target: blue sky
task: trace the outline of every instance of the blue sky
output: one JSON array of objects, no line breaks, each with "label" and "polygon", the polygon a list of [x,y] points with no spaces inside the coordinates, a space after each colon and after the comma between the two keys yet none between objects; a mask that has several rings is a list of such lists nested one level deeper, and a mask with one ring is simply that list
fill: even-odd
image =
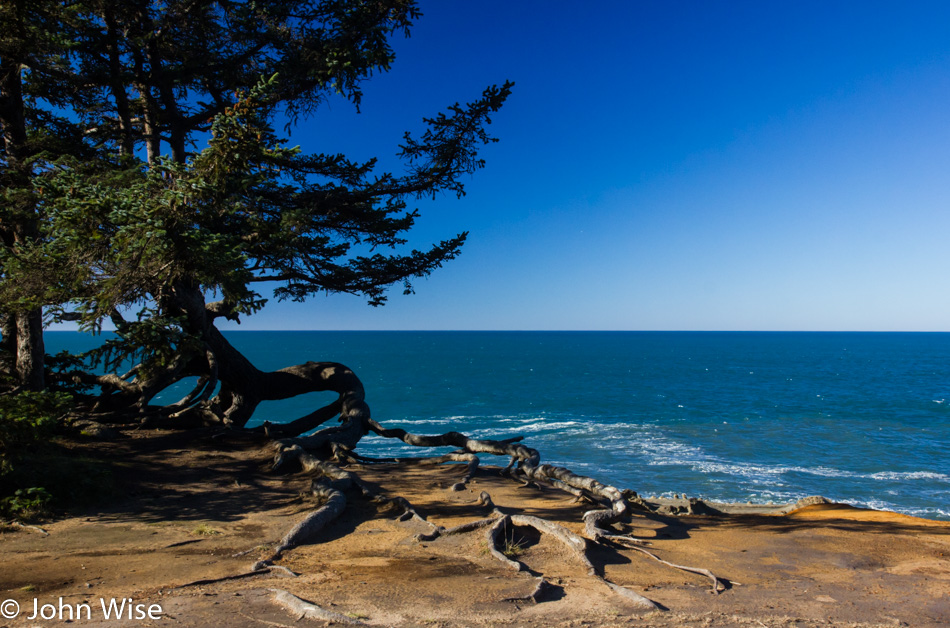
[{"label": "blue sky", "polygon": [[418,129],[420,120],[454,102],[472,100],[489,84],[515,80],[515,91],[490,128],[501,141],[485,150],[488,166],[470,180],[466,198],[445,197],[418,205],[424,216],[410,238],[417,247],[467,229],[471,237],[460,258],[416,284],[417,294],[405,298],[395,289],[387,306],[373,309],[354,296],[318,297],[304,304],[273,303],[238,329],[930,330],[950,330],[950,245],[950,4],[943,2],[574,2],[527,0],[463,2],[422,0],[423,15],[408,40],[397,39],[394,69],[366,84],[361,113],[339,100],[296,129],[291,140],[310,152],[345,152],[355,158],[381,157],[384,167],[401,168],[392,158],[403,131]]}]

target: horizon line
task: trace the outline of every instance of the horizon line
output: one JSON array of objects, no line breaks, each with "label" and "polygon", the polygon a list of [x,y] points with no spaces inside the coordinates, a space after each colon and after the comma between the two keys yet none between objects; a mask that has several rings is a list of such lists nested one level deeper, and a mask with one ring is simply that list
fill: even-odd
[{"label": "horizon line", "polygon": [[[883,333],[950,333],[950,330],[794,330],[771,329],[757,330],[697,329],[222,329],[222,333],[238,332],[243,333],[263,332],[268,333],[341,332],[370,333],[562,333]],[[44,330],[44,333],[81,333],[96,335],[96,332],[86,332],[79,330]],[[111,333],[115,330],[102,330],[97,333]]]}]

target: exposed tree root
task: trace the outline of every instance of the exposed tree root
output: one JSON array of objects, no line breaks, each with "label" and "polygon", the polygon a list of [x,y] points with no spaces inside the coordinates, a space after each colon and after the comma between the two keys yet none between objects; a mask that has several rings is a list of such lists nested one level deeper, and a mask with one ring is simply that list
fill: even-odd
[{"label": "exposed tree root", "polygon": [[628,535],[600,534],[599,539],[601,541],[607,541],[626,546],[650,546],[649,542],[644,540],[635,538]]},{"label": "exposed tree root", "polygon": [[277,555],[286,550],[294,547],[308,540],[317,532],[324,528],[326,524],[341,514],[346,504],[346,499],[342,492],[333,488],[314,483],[311,489],[314,495],[324,499],[324,504],[295,525],[283,538],[275,550]]},{"label": "exposed tree root", "polygon": [[[587,541],[559,524],[537,517],[525,515],[513,515],[503,514],[496,510],[496,518],[480,520],[451,529],[442,531],[443,535],[466,532],[483,527],[490,526],[487,535],[489,553],[507,567],[516,571],[523,571],[528,568],[522,563],[511,559],[503,552],[506,541],[505,531],[508,526],[520,526],[531,527],[541,533],[550,535],[566,546],[587,569],[589,575],[603,582],[614,592],[641,609],[648,610],[660,610],[660,606],[642,595],[608,581],[591,562],[587,555]],[[504,601],[519,601],[529,599],[536,602],[542,590],[547,584],[541,576],[533,593],[526,597],[510,598]],[[483,492],[485,496],[490,503],[490,496]]]},{"label": "exposed tree root", "polygon": [[[296,576],[292,571],[274,564],[286,551],[309,542],[345,511],[349,492],[380,506],[396,510],[396,520],[422,525],[426,530],[414,536],[419,541],[432,541],[445,536],[485,530],[490,554],[509,570],[530,571],[505,545],[507,531],[516,527],[529,527],[562,543],[591,576],[640,610],[654,610],[663,608],[642,595],[607,580],[602,566],[594,565],[587,551],[593,546],[630,548],[670,567],[709,578],[716,595],[729,587],[708,569],[673,564],[642,548],[647,542],[619,532],[612,526],[630,519],[632,512],[652,513],[657,510],[632,491],[619,489],[559,466],[543,464],[538,451],[522,443],[520,437],[501,440],[474,439],[456,431],[433,435],[413,434],[397,428],[386,428],[371,418],[361,382],[351,370],[341,364],[310,362],[267,373],[255,369],[211,326],[201,361],[207,368],[192,391],[160,414],[164,421],[205,413],[232,427],[242,428],[259,402],[318,391],[333,391],[338,399],[297,420],[282,425],[268,424],[251,430],[272,439],[275,472],[302,472],[312,478],[310,490],[320,503],[275,543],[269,556],[256,562],[249,572],[216,580],[198,581],[181,586],[190,586],[271,573]],[[423,465],[465,464],[464,476],[449,488],[455,492],[465,489],[479,469],[481,453],[505,457],[509,460],[501,473],[528,487],[550,486],[592,506],[582,514],[583,536],[553,521],[497,507],[488,493],[481,492],[475,506],[484,508],[488,517],[446,528],[429,521],[403,497],[383,494],[343,467],[352,462],[367,464],[386,462]],[[417,447],[452,447],[454,451],[430,457],[383,460],[368,458],[354,451],[358,443],[369,432]],[[333,614],[284,591],[276,591],[274,599],[302,617],[359,624],[343,615]],[[152,391],[148,386],[115,377],[97,382],[121,394],[139,393],[140,404]],[[531,594],[508,600],[537,602],[549,584],[541,574]],[[190,366],[176,363],[174,376],[189,373]],[[339,417],[339,424],[324,426],[332,417]],[[221,389],[211,398],[215,384]]]},{"label": "exposed tree root", "polygon": [[306,471],[319,477],[311,482],[311,492],[322,501],[322,505],[310,513],[287,532],[274,549],[272,555],[255,563],[253,569],[258,569],[268,565],[281,556],[283,552],[307,541],[342,513],[346,504],[346,498],[342,491],[355,484],[354,476],[328,463],[318,460],[298,446],[292,446],[284,450],[279,447],[274,467],[279,468],[288,464],[291,457]]},{"label": "exposed tree root", "polygon": [[[683,566],[666,561],[643,548],[645,541],[618,532],[614,525],[629,520],[632,511],[651,513],[657,510],[636,495],[558,466],[541,463],[541,454],[516,438],[497,440],[475,439],[455,431],[434,435],[413,434],[398,428],[387,428],[372,419],[363,384],[351,369],[335,362],[308,362],[269,372],[259,370],[229,342],[214,325],[215,318],[236,315],[226,302],[208,303],[199,287],[178,281],[168,286],[165,298],[188,331],[198,342],[161,367],[137,366],[122,376],[73,373],[73,380],[99,387],[101,394],[93,409],[164,427],[210,422],[236,430],[245,428],[260,403],[318,392],[335,392],[336,400],[286,424],[267,424],[251,430],[272,440],[275,472],[302,472],[312,478],[311,492],[320,503],[275,543],[270,556],[255,563],[252,571],[223,579],[289,571],[272,565],[285,552],[314,539],[345,511],[349,495],[395,510],[399,521],[412,522],[425,529],[415,537],[426,542],[442,536],[485,530],[492,555],[510,569],[527,570],[527,566],[506,555],[502,544],[508,527],[530,527],[564,545],[592,577],[643,610],[660,607],[641,595],[606,580],[603,567],[593,564],[587,551],[593,546],[628,547],[670,567],[710,578],[715,594],[728,587],[707,569]],[[582,514],[583,536],[551,521],[496,507],[488,493],[482,492],[476,505],[486,508],[487,517],[447,529],[429,521],[403,497],[384,494],[343,467],[351,461],[374,462],[355,452],[358,442],[370,433],[418,447],[451,447],[454,451],[433,457],[412,459],[414,465],[465,464],[464,476],[450,490],[463,491],[479,468],[482,453],[508,458],[502,473],[526,487],[554,487],[591,506]],[[274,598],[303,617],[350,623],[359,623],[278,590]],[[197,384],[175,403],[162,407],[149,406],[154,397],[171,384],[197,376]],[[546,584],[542,575],[529,598],[536,602]],[[116,327],[128,325],[115,313]],[[210,584],[218,579],[182,585]],[[695,501],[690,500],[686,510],[692,511]]]},{"label": "exposed tree root", "polygon": [[326,610],[312,603],[302,599],[282,589],[271,589],[274,601],[295,615],[297,620],[304,619],[313,619],[352,625],[366,625],[366,624],[345,615]]},{"label": "exposed tree root", "polygon": [[285,445],[286,441],[274,443],[275,454],[274,469],[284,469],[294,466],[300,467],[303,471],[316,477],[311,483],[311,492],[322,501],[322,505],[292,527],[276,546],[270,556],[255,563],[254,568],[270,565],[287,550],[307,542],[343,512],[347,501],[343,491],[355,488],[366,498],[377,504],[392,506],[399,510],[398,521],[415,520],[429,527],[432,534],[438,535],[439,528],[421,516],[409,502],[401,497],[387,497],[369,488],[354,474],[315,457],[298,444]]},{"label": "exposed tree root", "polygon": [[525,565],[506,556],[504,552],[498,549],[502,546],[506,528],[511,524],[511,517],[504,515],[495,520],[489,528],[487,535],[488,546],[490,555],[498,560],[507,567],[515,571],[521,571],[526,569]]},{"label": "exposed tree root", "polygon": [[609,589],[634,605],[638,608],[645,610],[662,610],[660,606],[653,601],[625,587],[620,586],[610,582],[605,579],[602,579]]},{"label": "exposed tree root", "polygon": [[[706,569],[678,565],[662,559],[642,547],[647,542],[613,531],[609,526],[630,516],[630,498],[639,510],[649,510],[649,506],[630,491],[623,491],[586,476],[580,476],[565,468],[541,463],[539,452],[520,443],[520,438],[497,441],[472,439],[456,431],[432,436],[411,434],[401,429],[387,429],[367,417],[364,422],[370,432],[420,447],[456,447],[457,451],[436,457],[401,459],[403,463],[434,465],[450,462],[461,462],[467,465],[465,477],[451,488],[459,491],[471,480],[479,465],[478,453],[485,453],[510,457],[510,462],[502,472],[529,485],[547,484],[597,506],[582,515],[585,538],[560,525],[539,517],[500,511],[494,504],[489,494],[483,491],[476,504],[492,510],[489,517],[446,529],[430,522],[401,497],[386,497],[366,487],[356,475],[311,454],[311,448],[332,452],[335,459],[344,461],[367,460],[352,451],[352,445],[346,437],[337,443],[334,436],[354,433],[353,425],[322,429],[313,435],[276,441],[274,469],[298,468],[315,477],[311,491],[324,501],[321,506],[295,525],[283,538],[270,558],[255,564],[255,569],[268,565],[285,551],[310,539],[343,511],[347,500],[342,492],[356,488],[367,498],[378,504],[394,505],[403,512],[396,518],[401,521],[414,520],[428,526],[429,532],[416,534],[417,541],[432,541],[442,536],[467,533],[485,528],[490,555],[513,571],[527,571],[527,566],[505,554],[506,529],[516,526],[530,527],[557,540],[570,550],[591,576],[603,582],[611,591],[641,610],[659,610],[660,606],[642,595],[607,580],[602,571],[591,562],[587,552],[590,544],[613,544],[628,547],[672,568],[705,576],[711,580],[715,594],[726,588],[713,573]],[[537,600],[546,584],[542,576],[531,595],[514,600]]]},{"label": "exposed tree root", "polygon": [[282,565],[270,565],[271,570],[283,574],[284,577],[293,578],[299,577],[299,574],[286,567]]},{"label": "exposed tree root", "polygon": [[[436,525],[434,530],[428,534],[419,534],[414,538],[418,541],[427,542],[432,541],[441,536],[446,536],[471,532],[491,525],[495,523],[497,519],[496,516],[484,519],[478,520],[462,524],[448,529]],[[483,496],[488,494],[483,492]]]},{"label": "exposed tree root", "polygon": [[682,571],[703,575],[710,579],[712,583],[712,593],[717,595],[727,588],[722,584],[721,580],[710,571],[704,568],[698,568],[680,565],[669,562],[660,558],[654,554],[640,547],[631,547],[633,549],[646,555],[663,564]]},{"label": "exposed tree root", "polygon": [[624,494],[617,488],[603,484],[592,478],[575,474],[566,468],[540,463],[540,455],[538,451],[520,444],[519,440],[512,439],[500,441],[472,439],[458,432],[452,432],[431,436],[411,434],[399,429],[386,429],[370,418],[367,422],[370,430],[381,436],[399,439],[408,444],[423,447],[454,446],[470,454],[486,453],[510,457],[511,461],[506,469],[516,477],[519,472],[528,482],[546,482],[577,497],[584,497],[595,503],[603,503],[610,507],[587,511],[583,516],[587,537],[596,542],[605,536],[612,536],[603,527],[621,520],[628,512],[629,507]]}]

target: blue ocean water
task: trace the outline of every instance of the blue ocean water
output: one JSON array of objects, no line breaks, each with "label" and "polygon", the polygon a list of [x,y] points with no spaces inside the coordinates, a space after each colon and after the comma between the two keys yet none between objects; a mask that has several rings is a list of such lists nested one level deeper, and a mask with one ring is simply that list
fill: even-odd
[{"label": "blue ocean water", "polygon": [[[892,510],[929,518],[950,519],[950,333],[672,332],[307,332],[231,332],[227,337],[259,367],[269,370],[308,360],[338,361],[349,365],[363,380],[375,419],[419,434],[458,431],[486,439],[525,435],[526,443],[542,452],[543,460],[646,495],[685,494],[720,501],[785,502],[815,494],[861,506]],[[254,421],[289,422],[333,398],[331,393],[263,404]],[[420,450],[377,437],[367,437],[360,446],[367,455],[420,454]],[[51,333],[47,341],[50,349],[92,343],[78,334]]]}]

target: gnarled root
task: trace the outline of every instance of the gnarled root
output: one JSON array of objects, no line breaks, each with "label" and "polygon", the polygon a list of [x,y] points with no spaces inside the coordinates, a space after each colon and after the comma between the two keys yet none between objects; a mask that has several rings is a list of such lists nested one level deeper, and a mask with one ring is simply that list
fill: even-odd
[{"label": "gnarled root", "polygon": [[[495,441],[472,439],[456,431],[432,436],[411,434],[401,429],[387,429],[364,415],[359,421],[344,419],[341,426],[322,429],[312,435],[275,441],[275,469],[297,468],[315,477],[311,490],[324,501],[320,507],[294,526],[279,543],[270,559],[255,564],[255,569],[268,565],[284,551],[305,542],[341,513],[346,505],[345,491],[358,488],[364,497],[376,503],[393,505],[400,509],[399,521],[416,521],[429,527],[428,531],[415,536],[418,541],[432,541],[442,536],[465,533],[487,528],[486,537],[491,555],[511,570],[524,571],[527,566],[504,554],[505,531],[511,526],[530,527],[557,540],[568,548],[587,570],[588,574],[604,583],[612,591],[642,610],[655,610],[663,608],[642,595],[607,580],[591,561],[587,554],[590,544],[621,544],[673,568],[705,576],[713,582],[713,592],[718,593],[726,587],[710,570],[673,564],[640,547],[645,541],[614,532],[608,527],[630,516],[631,500],[637,509],[649,511],[649,506],[631,491],[623,491],[589,477],[578,475],[563,467],[541,464],[539,452],[513,439]],[[510,461],[503,473],[530,484],[547,484],[598,506],[585,512],[583,516],[585,538],[562,526],[539,517],[499,511],[488,494],[482,491],[477,504],[492,510],[489,517],[446,529],[430,522],[403,498],[385,496],[363,484],[356,475],[309,453],[316,450],[332,454],[338,460],[361,460],[352,450],[361,435],[369,431],[419,447],[456,447],[457,451],[437,457],[406,459],[400,462],[433,465],[459,461],[467,465],[465,477],[451,488],[461,490],[471,479],[480,465],[477,454],[490,454],[510,457]],[[542,576],[532,594],[523,599],[537,600],[546,584]]]},{"label": "gnarled root", "polygon": [[[511,460],[505,470],[513,476],[521,475],[527,482],[544,482],[573,495],[608,507],[589,510],[583,516],[587,538],[594,543],[612,542],[625,545],[675,569],[706,576],[712,581],[714,593],[719,594],[724,588],[720,580],[709,570],[679,565],[663,560],[642,548],[645,542],[630,536],[611,533],[607,527],[629,515],[630,507],[627,500],[627,493],[634,499],[638,508],[645,509],[647,505],[632,491],[625,492],[589,477],[578,475],[563,467],[541,464],[539,452],[521,444],[516,440],[497,441],[472,439],[456,431],[438,435],[414,435],[399,429],[385,429],[374,421],[368,420],[369,429],[382,436],[399,439],[408,444],[421,447],[454,446],[469,454],[480,453],[509,456]],[[586,554],[587,541],[563,527],[540,518],[513,514],[475,522],[456,528],[465,531],[491,525],[488,535],[491,554],[511,568],[519,570],[523,567],[497,550],[497,540],[501,530],[508,524],[534,527],[540,532],[550,534],[569,547],[588,569],[589,574],[602,580],[614,591],[621,594],[642,607],[659,608],[656,604],[624,588],[609,582],[596,570]],[[432,539],[449,532],[438,528],[426,539]],[[491,497],[482,492],[481,499],[490,504]]]},{"label": "gnarled root", "polygon": [[273,446],[275,453],[274,469],[283,469],[296,466],[306,473],[316,476],[311,485],[312,493],[323,500],[323,505],[300,521],[285,535],[269,558],[255,563],[255,567],[268,565],[285,551],[306,542],[344,511],[346,503],[344,491],[356,488],[366,498],[377,504],[394,506],[401,511],[396,520],[403,521],[417,521],[429,527],[434,539],[441,529],[420,515],[408,501],[401,497],[388,497],[366,486],[355,474],[315,457],[298,444],[298,439],[289,439],[284,441],[277,441]]},{"label": "gnarled root", "polygon": [[651,600],[633,591],[628,588],[617,585],[605,579],[601,579],[608,587],[612,591],[633,604],[638,608],[645,610],[661,610],[660,606]]},{"label": "gnarled root", "polygon": [[[524,571],[528,568],[522,563],[511,558],[505,554],[506,530],[509,526],[520,526],[531,527],[541,533],[550,535],[570,549],[575,556],[587,569],[589,575],[603,582],[615,593],[644,610],[660,610],[660,606],[642,595],[608,581],[593,565],[587,555],[588,541],[560,525],[542,518],[526,515],[504,514],[496,509],[494,518],[484,519],[467,523],[448,530],[441,528],[441,535],[457,534],[488,527],[486,536],[490,555],[507,567],[515,571]],[[539,577],[535,590],[526,597],[509,598],[504,601],[519,601],[528,599],[537,602],[544,588],[548,586],[543,577]]]},{"label": "gnarled root", "polygon": [[507,567],[515,571],[522,571],[526,567],[521,563],[511,559],[498,549],[500,545],[502,545],[501,541],[504,537],[506,528],[512,523],[510,516],[504,515],[495,520],[495,521],[488,530],[487,537],[489,553]]},{"label": "gnarled root", "polygon": [[285,534],[269,558],[257,562],[251,569],[261,569],[280,557],[283,552],[307,541],[343,512],[346,504],[346,499],[342,492],[328,486],[320,485],[315,482],[311,489],[314,495],[324,499],[323,506],[310,513]]},{"label": "gnarled root", "polygon": [[302,599],[284,590],[278,589],[271,589],[273,595],[272,599],[278,604],[294,614],[297,619],[313,619],[335,623],[340,623],[350,625],[367,625],[362,622],[342,614],[326,610],[312,603]]},{"label": "gnarled root", "polygon": [[709,570],[704,568],[698,568],[680,565],[669,562],[660,558],[654,554],[640,547],[632,547],[630,548],[642,553],[663,564],[682,571],[703,575],[710,579],[712,583],[712,593],[717,595],[727,588],[719,578]]}]

